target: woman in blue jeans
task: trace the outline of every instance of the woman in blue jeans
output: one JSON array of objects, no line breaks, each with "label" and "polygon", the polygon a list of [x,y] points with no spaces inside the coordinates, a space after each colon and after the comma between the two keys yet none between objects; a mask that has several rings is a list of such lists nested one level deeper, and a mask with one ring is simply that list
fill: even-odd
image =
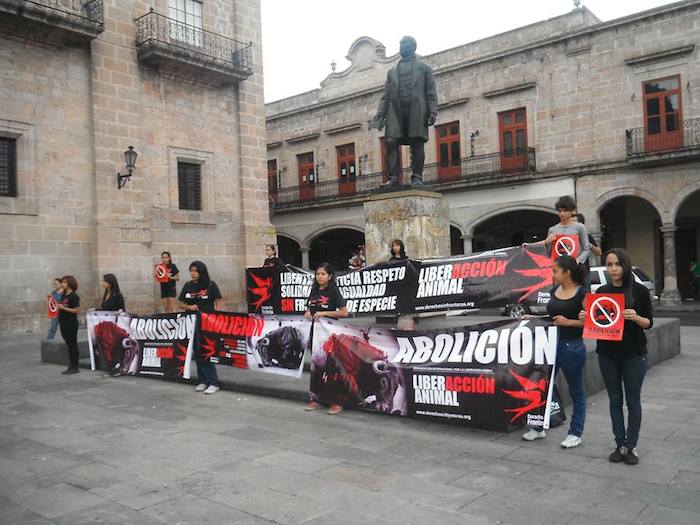
[{"label": "woman in blue jeans", "polygon": [[[573,412],[567,437],[560,443],[563,448],[572,448],[580,445],[585,421],[586,397],[583,385],[583,372],[586,360],[586,349],[582,339],[583,323],[579,318],[579,313],[583,307],[583,302],[587,289],[583,285],[585,277],[585,268],[572,257],[565,255],[557,258],[553,264],[553,278],[555,285],[550,294],[551,299],[547,306],[549,316],[558,328],[558,338],[556,358],[556,372],[562,370],[569,386],[569,391],[573,404]],[[521,437],[528,442],[546,437],[545,429],[532,428]]]},{"label": "woman in blue jeans", "polygon": [[[647,366],[646,356],[647,352],[645,330],[653,326],[653,316],[648,288],[634,281],[630,256],[624,249],[614,248],[605,253],[604,262],[611,282],[598,288],[597,293],[620,293],[625,295],[625,308],[622,313],[624,320],[623,337],[621,341],[612,341],[598,340],[597,347],[599,365],[609,398],[612,428],[617,446],[609,456],[610,461],[616,463],[624,462],[629,465],[636,465],[640,461],[636,449],[641,423],[641,389]],[[623,408],[623,397],[626,402],[628,411],[628,420],[626,429]],[[579,318],[585,320],[585,312],[581,311]]]}]

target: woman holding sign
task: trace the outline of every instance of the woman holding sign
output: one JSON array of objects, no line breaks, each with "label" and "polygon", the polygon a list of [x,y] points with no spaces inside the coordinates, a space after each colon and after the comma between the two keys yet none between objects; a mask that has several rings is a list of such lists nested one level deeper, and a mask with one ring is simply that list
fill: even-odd
[{"label": "woman holding sign", "polygon": [[[305,317],[309,320],[317,320],[324,316],[335,319],[349,316],[345,300],[340,293],[334,281],[334,271],[330,263],[321,263],[316,270],[315,277],[307,303]],[[323,380],[319,377],[323,372],[312,367],[311,380],[311,392],[318,392],[323,386]],[[320,409],[321,405],[314,394],[311,394],[311,399],[304,410],[310,411]],[[337,414],[344,409],[340,403],[332,402],[327,413],[332,415]],[[309,340],[313,342],[313,329]]]},{"label": "woman holding sign", "polygon": [[[179,270],[176,265],[172,262],[170,251],[163,251],[161,254],[161,263],[157,265],[154,271],[156,279],[160,282],[162,304],[165,313],[175,313],[177,306],[177,302],[176,283],[179,279]],[[161,281],[158,275],[159,267],[164,267],[165,271],[165,278]]]},{"label": "woman holding sign", "polygon": [[[597,347],[600,368],[608,393],[613,433],[615,437],[616,447],[609,457],[610,462],[624,462],[629,465],[636,465],[640,461],[636,449],[641,422],[641,389],[647,366],[646,357],[647,352],[645,330],[653,326],[653,316],[649,291],[645,286],[634,281],[630,256],[624,249],[614,248],[605,253],[604,260],[606,269],[612,281],[598,288],[596,294],[624,294],[624,308],[621,313],[625,321],[621,341],[598,340]],[[628,411],[628,421],[626,430],[622,405],[624,396]],[[581,310],[579,318],[585,320],[587,313]]]},{"label": "woman holding sign", "polygon": [[78,288],[78,283],[76,278],[71,275],[66,275],[61,278],[62,294],[58,304],[58,315],[60,331],[63,338],[68,348],[69,360],[69,367],[61,374],[68,375],[78,373],[79,351],[77,340],[78,324],[78,315],[80,312],[80,299],[76,292]]},{"label": "woman holding sign", "polygon": [[[564,448],[572,448],[580,445],[585,421],[586,397],[583,385],[583,372],[586,360],[586,350],[582,337],[583,323],[579,318],[579,313],[583,305],[586,289],[583,285],[585,277],[585,268],[571,256],[565,255],[557,258],[553,264],[553,279],[556,286],[550,292],[551,299],[547,306],[549,316],[557,327],[558,338],[556,354],[556,368],[562,370],[566,379],[573,404],[573,412],[567,436],[560,445]],[[524,440],[530,441],[546,437],[545,429],[532,428],[522,436]]]}]

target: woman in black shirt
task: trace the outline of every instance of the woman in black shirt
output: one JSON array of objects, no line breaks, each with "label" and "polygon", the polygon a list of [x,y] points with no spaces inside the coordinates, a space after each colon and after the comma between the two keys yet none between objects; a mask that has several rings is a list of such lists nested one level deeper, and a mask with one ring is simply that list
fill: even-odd
[{"label": "woman in black shirt", "polygon": [[[556,354],[556,374],[560,368],[565,375],[573,405],[573,412],[567,436],[561,443],[562,448],[572,448],[580,445],[585,420],[586,398],[583,383],[583,372],[586,360],[586,350],[582,337],[583,323],[579,318],[587,289],[583,285],[585,277],[585,268],[572,257],[565,255],[557,258],[552,265],[555,286],[550,293],[551,300],[546,306],[549,316],[557,327],[558,338]],[[521,437],[528,441],[546,437],[545,430],[532,428]]]},{"label": "woman in black shirt", "polygon": [[125,309],[124,299],[121,293],[116,276],[110,273],[103,275],[103,280],[101,284],[104,289],[104,291],[101,303],[100,310],[107,311],[119,311]]},{"label": "woman in black shirt", "polygon": [[176,283],[179,279],[179,269],[172,261],[170,252],[164,250],[161,254],[161,264],[165,266],[168,272],[168,281],[160,283],[162,304],[165,313],[174,313],[176,310],[176,299],[177,295],[176,288]]},{"label": "woman in black shirt", "polygon": [[[184,310],[196,312],[212,312],[221,308],[221,294],[216,283],[210,279],[206,265],[200,261],[193,261],[189,267],[191,280],[184,285],[179,297],[180,304]],[[197,370],[199,382],[195,390],[207,394],[214,394],[220,389],[220,385],[215,365],[207,360],[203,360],[200,355],[197,360]]]},{"label": "woman in black shirt", "polygon": [[391,244],[390,249],[390,256],[389,261],[398,260],[404,260],[408,258],[406,254],[404,243],[399,239],[394,239]]},{"label": "woman in black shirt", "polygon": [[277,255],[276,247],[272,244],[267,244],[265,247],[265,253],[266,257],[263,264],[263,267],[274,267],[283,270],[285,266],[281,259]]},{"label": "woman in black shirt", "polygon": [[[305,316],[308,320],[316,320],[322,317],[327,317],[335,319],[347,317],[348,313],[345,300],[340,293],[334,281],[334,271],[330,263],[323,263],[316,268],[315,280],[308,298]],[[315,368],[312,361],[310,399],[304,410],[310,411],[321,408],[319,401],[313,393],[321,390],[324,386],[323,375],[327,374],[328,370]],[[332,402],[327,413],[332,415],[340,412],[344,409],[340,403]],[[310,343],[313,339],[313,327],[312,329]]]},{"label": "woman in black shirt", "polygon": [[78,324],[78,315],[80,312],[80,299],[76,292],[78,285],[76,278],[70,274],[61,278],[61,284],[63,292],[58,302],[58,313],[60,332],[68,348],[69,360],[69,366],[62,374],[67,375],[78,373],[79,352],[77,340]]},{"label": "woman in black shirt", "polygon": [[[624,320],[623,337],[621,341],[598,340],[597,350],[600,368],[609,398],[612,428],[616,443],[616,447],[609,457],[610,462],[624,462],[630,465],[635,465],[640,461],[636,449],[641,423],[641,389],[647,366],[646,356],[647,352],[645,329],[649,329],[653,324],[653,315],[650,295],[648,289],[635,281],[632,271],[631,257],[624,249],[614,248],[605,253],[604,260],[606,269],[612,281],[598,288],[597,293],[623,293],[625,298],[625,308],[622,313]],[[626,430],[622,405],[624,400],[627,404],[628,414],[628,422]],[[579,318],[584,319],[586,314],[582,311]]]}]

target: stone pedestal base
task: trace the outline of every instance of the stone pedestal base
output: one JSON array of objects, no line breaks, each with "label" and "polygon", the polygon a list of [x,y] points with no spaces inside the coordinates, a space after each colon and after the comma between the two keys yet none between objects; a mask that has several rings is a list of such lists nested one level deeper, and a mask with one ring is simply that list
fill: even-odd
[{"label": "stone pedestal base", "polygon": [[659,299],[662,306],[676,306],[680,305],[682,301],[681,296],[679,290],[675,289],[671,289],[662,291]]},{"label": "stone pedestal base", "polygon": [[407,255],[414,260],[432,257],[449,256],[451,252],[450,247],[449,212],[448,204],[441,194],[424,190],[409,189],[374,195],[364,203],[365,217],[365,240],[367,264],[373,264],[390,258],[390,246],[393,239],[401,239],[405,245]]}]

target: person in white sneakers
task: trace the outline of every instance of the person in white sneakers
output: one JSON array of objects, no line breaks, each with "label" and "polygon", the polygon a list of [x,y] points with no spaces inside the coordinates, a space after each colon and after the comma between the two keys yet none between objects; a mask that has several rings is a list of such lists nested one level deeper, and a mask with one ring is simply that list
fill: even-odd
[{"label": "person in white sneakers", "polygon": [[[547,306],[548,314],[558,329],[555,378],[557,372],[561,369],[565,375],[573,405],[573,412],[567,436],[561,443],[562,448],[572,448],[580,445],[585,421],[586,397],[583,385],[583,372],[586,360],[586,349],[582,338],[583,322],[579,318],[579,313],[583,308],[583,303],[587,289],[583,284],[585,277],[585,268],[571,256],[565,255],[557,258],[553,264],[553,279],[555,284],[550,293],[551,299]],[[547,437],[544,429],[531,428],[522,437],[526,442]]]},{"label": "person in white sneakers", "polygon": [[[206,265],[200,261],[193,261],[189,267],[191,280],[185,284],[179,297],[180,305],[184,310],[196,312],[213,312],[221,309],[222,296],[216,283],[210,279]],[[198,358],[196,362],[199,383],[194,390],[208,394],[213,394],[220,390],[220,386],[215,364],[209,361]]]}]

